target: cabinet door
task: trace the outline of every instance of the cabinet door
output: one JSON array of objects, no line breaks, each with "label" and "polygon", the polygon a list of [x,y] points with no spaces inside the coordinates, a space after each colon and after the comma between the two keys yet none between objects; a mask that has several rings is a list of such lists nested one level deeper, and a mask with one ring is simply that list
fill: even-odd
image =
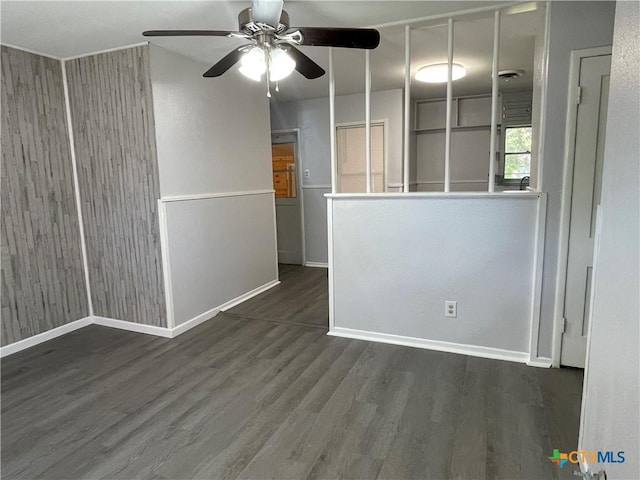
[{"label": "cabinet door", "polygon": [[[416,130],[437,129],[442,129],[446,127],[446,100],[439,100],[435,101],[426,101],[417,103]],[[457,101],[455,98],[452,103],[452,126],[456,126],[458,122],[457,115]]]}]

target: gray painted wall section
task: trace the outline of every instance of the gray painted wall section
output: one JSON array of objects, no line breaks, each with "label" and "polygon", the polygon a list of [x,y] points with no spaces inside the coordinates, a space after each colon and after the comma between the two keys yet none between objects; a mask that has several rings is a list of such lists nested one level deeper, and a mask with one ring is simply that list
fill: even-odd
[{"label": "gray painted wall section", "polygon": [[2,346],[18,341],[87,316],[89,312],[83,272],[78,221],[73,189],[72,168],[66,120],[61,66],[58,61],[2,46],[2,167],[1,190],[2,272]]},{"label": "gray painted wall section", "polygon": [[[166,216],[169,265],[168,274],[172,288],[172,299],[175,324],[179,325],[202,315],[211,315],[217,307],[277,279],[278,274],[275,240],[274,198],[272,193],[263,193],[272,189],[271,155],[268,102],[263,85],[246,80],[234,68],[220,78],[203,78],[202,73],[211,67],[159,47],[151,47],[151,72],[160,175],[160,184]],[[173,196],[184,197],[177,201],[170,201]],[[225,192],[234,192],[230,196],[218,195]]]},{"label": "gray painted wall section", "polygon": [[172,202],[166,204],[168,240],[170,255],[170,268],[172,280],[175,324],[179,325],[253,290],[275,280],[277,276],[275,260],[275,239],[273,231],[273,194],[262,194]]},{"label": "gray painted wall section", "polygon": [[89,276],[95,315],[138,323],[166,326],[166,314],[161,257],[157,202],[160,195],[155,139],[152,96],[150,80],[148,47],[142,46],[73,60],[66,63],[84,224],[89,261]]},{"label": "gray painted wall section", "polygon": [[591,465],[592,470],[606,469],[610,479],[640,479],[639,443],[640,363],[638,344],[640,336],[639,274],[640,256],[640,197],[639,193],[640,123],[640,4],[636,2],[617,2],[610,85],[610,97],[603,173],[601,230],[594,277],[594,301],[585,378],[580,448],[588,450],[625,450],[626,462],[617,464]]},{"label": "gray painted wall section", "polygon": [[[334,299],[335,327],[501,349],[522,353],[529,352],[536,223],[537,196],[518,198],[411,198],[333,199]],[[444,317],[446,300],[457,301],[457,318]]]},{"label": "gray painted wall section", "polygon": [[151,70],[155,111],[157,145],[161,192],[163,197],[173,196],[268,189],[272,189],[268,102],[263,84],[248,81],[233,68],[220,78],[203,78],[202,73],[211,67],[157,46],[151,45]]}]

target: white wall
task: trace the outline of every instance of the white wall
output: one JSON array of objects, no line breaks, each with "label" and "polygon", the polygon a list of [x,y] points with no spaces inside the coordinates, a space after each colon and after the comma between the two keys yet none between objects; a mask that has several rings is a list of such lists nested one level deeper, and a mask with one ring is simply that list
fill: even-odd
[{"label": "white wall", "polygon": [[572,50],[611,45],[615,2],[568,1],[549,2],[549,38],[548,79],[546,97],[543,101],[546,112],[546,121],[542,154],[542,171],[538,186],[540,190],[548,193],[548,203],[541,313],[538,351],[540,356],[550,358],[552,354],[552,340],[555,311],[562,184],[570,57]]},{"label": "white wall", "polygon": [[640,120],[640,7],[637,2],[618,2],[616,14],[604,163],[601,207],[602,213],[601,230],[594,273],[594,301],[584,385],[580,448],[588,450],[625,450],[626,462],[619,464],[591,465],[592,470],[606,469],[609,478],[622,479],[640,479],[639,450],[640,361],[638,343],[640,336],[639,274],[640,222],[639,196]]},{"label": "white wall", "polygon": [[[220,78],[204,79],[201,74],[210,67],[164,49],[151,46],[151,70],[161,195],[161,209],[164,215],[165,261],[169,261],[168,270],[172,297],[174,323],[178,325],[277,279],[277,262],[275,248],[275,224],[272,189],[269,108],[264,90],[243,78],[233,69]],[[184,197],[179,201],[169,201],[176,197]]]},{"label": "white wall", "polygon": [[[539,200],[535,194],[480,196],[460,195],[447,197],[414,194],[412,198],[332,198],[333,237],[334,325],[336,332],[346,329],[410,337],[434,342],[448,342],[483,349],[483,353],[496,349],[510,359],[522,361],[528,352],[533,301],[534,255],[536,244],[536,216]],[[458,301],[458,318],[444,317],[445,300]]]},{"label": "white wall", "polygon": [[[310,170],[310,178],[303,180],[304,210],[305,220],[306,258],[308,262],[327,263],[327,253],[326,234],[327,230],[326,213],[326,201],[323,195],[331,191],[330,135],[329,102],[328,97],[308,100],[281,103],[273,102],[271,106],[271,121],[272,131],[300,128],[299,151],[302,168]],[[372,92],[372,120],[388,120],[387,145],[388,158],[387,185],[395,185],[402,182],[402,147],[403,103],[402,90]],[[336,123],[364,122],[365,109],[364,94],[336,96]]]}]

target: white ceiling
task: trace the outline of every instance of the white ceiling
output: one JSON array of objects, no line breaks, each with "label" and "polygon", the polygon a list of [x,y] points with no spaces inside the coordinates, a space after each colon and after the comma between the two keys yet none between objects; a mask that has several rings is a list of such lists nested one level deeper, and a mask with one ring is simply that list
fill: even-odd
[{"label": "white ceiling", "polygon": [[[140,32],[150,29],[237,29],[237,12],[251,4],[247,1],[4,1],[0,2],[1,42],[60,58],[64,58],[147,41]],[[474,2],[406,1],[291,1],[284,2],[293,26],[311,26],[366,27],[503,3],[495,1]],[[489,92],[492,39],[492,20],[488,18],[465,17],[456,27],[455,60],[468,68],[468,77],[455,83],[454,96]],[[504,16],[502,33],[501,68],[520,68],[528,72],[523,78],[509,85],[513,89],[530,88],[533,59],[533,41],[540,15],[539,11]],[[374,90],[402,88],[404,80],[404,28],[399,26],[381,28],[382,41],[380,47],[372,52],[372,85]],[[152,38],[153,43],[201,62],[205,70],[242,41],[218,37],[172,38]],[[446,25],[412,31],[412,70],[429,63],[446,61]],[[336,87],[338,94],[362,92],[364,88],[364,53],[360,50],[335,49]],[[316,80],[307,80],[295,73],[280,84],[280,92],[274,95],[281,101],[326,96],[328,91],[327,75]],[[411,92],[416,98],[441,97],[445,91],[443,86],[414,85]],[[302,47],[305,53],[326,69],[328,65],[328,49],[319,47]]]}]

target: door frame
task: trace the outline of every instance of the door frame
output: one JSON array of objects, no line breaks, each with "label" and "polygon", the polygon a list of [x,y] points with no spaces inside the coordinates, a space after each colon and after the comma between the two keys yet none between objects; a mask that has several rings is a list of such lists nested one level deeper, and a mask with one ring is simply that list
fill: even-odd
[{"label": "door frame", "polygon": [[[301,148],[300,150],[301,132],[299,128],[292,129],[288,129],[272,130],[270,136],[271,144],[273,144],[273,135],[291,135],[295,136],[295,152],[296,174],[296,193],[299,201],[300,213],[301,243],[302,255],[302,266],[306,266],[306,251],[305,228],[304,205],[304,192],[303,183],[304,179],[303,174]],[[275,205],[276,199],[274,190],[274,219],[277,232],[277,219],[275,215],[276,206]],[[277,234],[276,235],[276,256],[278,255]]]},{"label": "door frame", "polygon": [[560,368],[560,361],[564,321],[564,309],[567,279],[567,269],[569,248],[570,218],[573,186],[574,161],[578,105],[577,100],[581,62],[583,58],[612,55],[612,45],[593,48],[574,50],[571,53],[569,78],[567,94],[567,109],[565,133],[565,145],[563,159],[563,176],[560,218],[560,227],[558,257],[557,266],[552,348],[552,367]]}]

